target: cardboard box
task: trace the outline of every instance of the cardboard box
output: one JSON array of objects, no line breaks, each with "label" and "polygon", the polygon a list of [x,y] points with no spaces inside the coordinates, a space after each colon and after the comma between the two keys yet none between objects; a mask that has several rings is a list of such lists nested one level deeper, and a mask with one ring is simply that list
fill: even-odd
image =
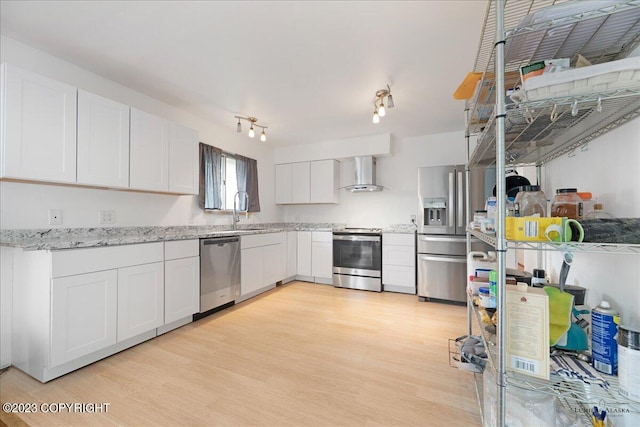
[{"label": "cardboard box", "polygon": [[537,241],[544,242],[548,241],[544,234],[547,227],[553,224],[561,226],[563,225],[563,217],[506,217],[505,222],[505,232],[507,240],[526,241]]}]

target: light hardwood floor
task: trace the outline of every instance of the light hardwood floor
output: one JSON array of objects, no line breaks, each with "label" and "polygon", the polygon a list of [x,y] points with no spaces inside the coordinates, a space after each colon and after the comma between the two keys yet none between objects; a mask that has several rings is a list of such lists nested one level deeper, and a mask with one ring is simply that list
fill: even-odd
[{"label": "light hardwood floor", "polygon": [[175,426],[184,425],[247,426],[480,426],[472,375],[448,366],[448,339],[462,335],[466,329],[466,308],[419,301],[415,295],[358,291],[300,282],[293,282],[52,381],[44,385],[12,367],[0,377],[0,399],[4,402],[52,403],[90,403],[105,402],[110,403],[108,413],[23,414],[21,419],[33,426],[82,425]]}]

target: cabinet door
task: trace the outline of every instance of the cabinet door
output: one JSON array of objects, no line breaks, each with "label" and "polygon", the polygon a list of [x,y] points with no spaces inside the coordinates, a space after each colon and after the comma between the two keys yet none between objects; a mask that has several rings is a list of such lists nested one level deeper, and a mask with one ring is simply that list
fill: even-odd
[{"label": "cabinet door", "polygon": [[141,265],[118,269],[118,330],[117,337],[118,341],[122,341],[163,325],[164,300],[164,262]]},{"label": "cabinet door", "polygon": [[286,264],[286,251],[285,244],[280,243],[275,245],[264,246],[262,247],[263,255],[263,264],[264,268],[263,272],[265,285],[273,284],[285,278]]},{"label": "cabinet door", "polygon": [[297,231],[288,231],[287,234],[286,263],[286,271],[285,278],[292,277],[296,275],[297,269]]},{"label": "cabinet door", "polygon": [[77,183],[123,188],[127,188],[129,184],[129,106],[113,101],[79,89],[78,93],[77,178]]},{"label": "cabinet door", "polygon": [[171,122],[170,129],[169,156],[169,191],[181,194],[190,194],[197,195],[199,192],[198,171],[199,173],[198,156],[198,131]]},{"label": "cabinet door", "polygon": [[7,64],[2,64],[2,123],[2,129],[0,143],[0,176],[5,177],[44,181],[72,183],[76,181],[76,125],[77,89],[71,86]]},{"label": "cabinet door", "polygon": [[145,112],[131,108],[130,153],[130,188],[134,189],[156,191],[168,191],[168,172],[169,132],[169,121]]},{"label": "cabinet door", "polygon": [[312,277],[321,278],[332,279],[333,275],[333,265],[332,246],[332,242],[312,242]]},{"label": "cabinet door", "polygon": [[338,195],[339,171],[338,162],[334,160],[310,161],[310,203],[338,203]]},{"label": "cabinet door", "polygon": [[311,233],[310,231],[297,231],[297,275],[308,276],[312,276],[312,256]]},{"label": "cabinet door", "polygon": [[413,267],[415,266],[415,251],[413,247],[407,246],[385,245],[383,240],[383,264],[386,265],[408,266]]},{"label": "cabinet door", "polygon": [[292,164],[279,164],[275,166],[275,198],[276,204],[288,204],[292,202]]},{"label": "cabinet door", "polygon": [[57,366],[112,345],[116,343],[117,283],[118,277],[117,270],[110,270],[100,272],[64,277],[52,280],[51,331],[51,343],[50,366]]},{"label": "cabinet door", "polygon": [[188,258],[176,259],[165,262],[165,276],[164,299],[165,303],[164,312],[164,323],[168,324],[172,322],[189,316],[199,311],[200,265],[198,257],[190,257]]},{"label": "cabinet door", "polygon": [[308,162],[292,163],[292,179],[291,177],[292,192],[291,203],[310,203],[310,163]]},{"label": "cabinet door", "polygon": [[263,247],[252,247],[254,248],[242,249],[241,252],[241,295],[245,295],[256,290],[266,286],[263,276],[263,260],[262,251]]}]

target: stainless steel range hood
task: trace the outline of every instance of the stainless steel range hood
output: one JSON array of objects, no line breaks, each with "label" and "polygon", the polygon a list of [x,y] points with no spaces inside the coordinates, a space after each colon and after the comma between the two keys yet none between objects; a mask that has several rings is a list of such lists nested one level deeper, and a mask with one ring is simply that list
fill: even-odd
[{"label": "stainless steel range hood", "polygon": [[354,158],[355,164],[355,184],[344,187],[347,190],[353,192],[366,192],[381,191],[385,188],[376,184],[376,158],[372,156],[362,156]]}]

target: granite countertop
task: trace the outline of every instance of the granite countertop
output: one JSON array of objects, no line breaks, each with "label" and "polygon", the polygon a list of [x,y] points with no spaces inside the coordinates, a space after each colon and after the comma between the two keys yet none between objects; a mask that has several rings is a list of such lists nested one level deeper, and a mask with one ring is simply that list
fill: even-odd
[{"label": "granite countertop", "polygon": [[[0,230],[0,246],[7,246],[21,248],[25,250],[57,250],[79,248],[86,248],[156,242],[245,235],[271,233],[285,231],[324,231],[329,232],[344,229],[347,225],[338,223],[267,223],[263,224],[241,224],[235,231],[226,226],[214,225],[191,226],[115,227],[81,228],[29,229]],[[383,229],[384,233],[416,233],[416,227],[412,224],[395,224]]]},{"label": "granite countertop", "polygon": [[344,224],[318,223],[273,223],[263,224],[239,225],[236,231],[223,226],[179,226],[157,227],[118,227],[84,228],[32,229],[0,230],[0,245],[21,248],[25,250],[54,250],[124,245],[131,244],[219,237],[236,236],[279,232],[289,230],[331,231],[335,229],[344,228]]}]

